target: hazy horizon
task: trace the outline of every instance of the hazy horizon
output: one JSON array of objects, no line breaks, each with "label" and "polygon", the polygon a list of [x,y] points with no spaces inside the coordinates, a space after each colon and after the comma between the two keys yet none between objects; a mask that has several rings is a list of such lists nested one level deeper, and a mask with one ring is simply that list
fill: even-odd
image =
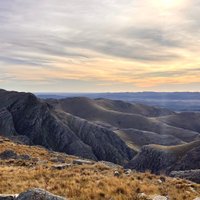
[{"label": "hazy horizon", "polygon": [[1,52],[0,61],[0,87],[9,90],[36,92],[72,92],[76,93],[101,92],[137,92],[144,91],[167,92],[200,91],[200,60],[199,56],[200,48],[200,32],[199,28],[200,8],[200,1],[196,0],[191,1],[187,0],[106,0],[99,1],[95,0],[62,0],[58,1],[54,0],[33,1],[19,0],[0,1],[0,48]]},{"label": "hazy horizon", "polygon": [[191,91],[184,90],[182,91],[175,91],[177,90],[172,91],[168,90],[170,91],[153,91],[149,90],[148,92],[148,90],[144,91],[140,90],[136,91],[97,91],[99,92],[93,91],[70,91],[72,92],[68,91],[37,91],[21,90],[15,89],[17,90],[10,88],[12,89],[1,88],[0,89],[10,91],[24,92],[28,92],[36,94],[96,94],[100,93],[98,94],[105,93],[114,93],[112,94],[119,93],[200,93],[200,89],[198,92],[197,90]]}]

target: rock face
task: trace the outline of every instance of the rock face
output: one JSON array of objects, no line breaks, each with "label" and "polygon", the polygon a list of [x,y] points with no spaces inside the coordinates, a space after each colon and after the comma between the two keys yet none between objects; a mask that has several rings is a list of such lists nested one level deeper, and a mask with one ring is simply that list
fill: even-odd
[{"label": "rock face", "polygon": [[16,131],[14,127],[13,119],[11,113],[5,108],[1,108],[0,111],[0,133],[4,133],[7,136],[12,136],[15,132],[16,134]]},{"label": "rock face", "polygon": [[[154,173],[159,173],[161,172],[170,173],[171,171],[183,169],[198,169],[199,167],[199,154],[197,154],[199,149],[200,141],[197,141],[186,144],[169,147],[158,145],[149,145],[143,146],[140,152],[125,166],[126,168],[135,169],[143,172],[147,170],[149,170]],[[194,160],[192,159],[195,158]]]},{"label": "rock face", "polygon": [[170,167],[175,163],[177,159],[175,155],[172,151],[168,151],[163,149],[155,148],[154,146],[149,145],[142,147],[141,152],[132,159],[132,160],[124,167],[133,169],[144,172],[149,169],[152,173],[165,172],[167,171],[169,167]]},{"label": "rock face", "polygon": [[58,196],[54,195],[44,190],[35,188],[36,189],[31,189],[27,191],[20,194],[16,199],[17,200],[66,200],[68,199]]},{"label": "rock face", "polygon": [[197,147],[189,151],[184,155],[180,161],[176,163],[175,167],[172,169],[175,171],[179,171],[195,169],[200,169],[200,147]]},{"label": "rock face", "polygon": [[[8,92],[4,90],[0,90],[0,109],[9,119],[7,123],[0,121],[0,129],[4,136],[15,136],[22,135],[28,137],[31,143],[36,145],[40,145],[55,151],[59,151],[95,160],[105,160],[120,164],[122,164],[131,159],[134,155],[134,151],[129,148],[114,132],[95,124],[61,111],[55,110],[52,106],[45,102],[36,98],[33,94],[28,93]],[[9,127],[13,130],[10,133]]]},{"label": "rock face", "polygon": [[197,169],[195,170],[178,171],[172,171],[170,174],[170,176],[180,178],[189,180],[200,184],[200,169]]}]

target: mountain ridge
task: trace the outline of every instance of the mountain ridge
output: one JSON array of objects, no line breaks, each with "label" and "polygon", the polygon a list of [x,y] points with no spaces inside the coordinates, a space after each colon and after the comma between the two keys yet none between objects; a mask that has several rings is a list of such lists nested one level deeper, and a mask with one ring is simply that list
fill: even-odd
[{"label": "mountain ridge", "polygon": [[[195,169],[199,166],[197,155],[200,149],[196,148],[189,149],[177,160],[175,148],[191,146],[199,142],[200,136],[198,123],[199,115],[188,113],[178,113],[165,109],[153,107],[145,105],[104,99],[90,99],[83,97],[60,99],[40,99],[30,93],[9,92],[4,90],[0,90],[0,131],[3,135],[13,139],[25,141],[33,145],[41,145],[51,150],[63,152],[89,159],[108,161],[141,171],[148,170],[157,173],[164,170],[167,172],[171,170],[186,169]],[[196,166],[189,163],[190,157],[194,157],[197,162]],[[187,123],[181,124],[182,118],[188,119]],[[170,119],[176,119],[176,122],[170,121]],[[179,163],[174,168],[174,162]],[[191,120],[192,127],[188,126]],[[183,167],[180,162],[185,163]],[[194,116],[192,118],[186,116]]]}]

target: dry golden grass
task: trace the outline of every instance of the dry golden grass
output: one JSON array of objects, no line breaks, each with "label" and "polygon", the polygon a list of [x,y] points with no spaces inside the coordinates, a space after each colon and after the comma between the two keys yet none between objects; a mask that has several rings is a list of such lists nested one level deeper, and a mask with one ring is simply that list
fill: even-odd
[{"label": "dry golden grass", "polygon": [[[148,195],[160,194],[161,195],[169,195],[171,200],[192,200],[200,194],[200,185],[189,182],[185,180],[168,178],[169,177],[158,176],[148,173],[134,173],[127,175],[124,173],[122,168],[118,169],[121,175],[115,178],[114,173],[115,169],[109,168],[109,167],[99,163],[92,165],[74,165],[62,170],[56,170],[51,168],[51,166],[56,164],[49,161],[44,164],[36,163],[35,165],[28,167],[28,163],[33,161],[19,161],[25,163],[24,166],[13,160],[12,165],[8,166],[8,161],[1,161],[0,168],[0,193],[19,193],[29,188],[38,187],[45,189],[55,194],[68,197],[69,199],[76,200],[88,200],[92,199],[99,200],[103,199],[108,200],[112,199],[115,200],[137,200],[138,193],[144,193]],[[17,153],[29,154],[33,157],[37,157],[41,159],[47,160],[55,156],[55,154],[41,148],[35,147],[30,147],[23,145],[14,144],[8,141],[4,142],[0,144],[0,152],[1,152],[7,149],[11,149],[16,150]],[[74,159],[74,157],[65,157],[68,162]],[[160,179],[164,181],[161,184],[159,181]]]}]

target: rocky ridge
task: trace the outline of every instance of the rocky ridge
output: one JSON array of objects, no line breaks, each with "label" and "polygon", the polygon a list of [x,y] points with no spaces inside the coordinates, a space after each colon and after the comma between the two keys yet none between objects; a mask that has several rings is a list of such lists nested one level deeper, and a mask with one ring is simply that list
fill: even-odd
[{"label": "rocky ridge", "polygon": [[8,92],[0,89],[0,117],[4,120],[0,120],[0,128],[2,136],[17,136],[22,135],[28,137],[31,143],[35,145],[41,145],[47,148],[55,151],[59,151],[95,160],[105,160],[120,164],[122,164],[132,158],[135,152],[125,145],[125,143],[112,131],[87,121],[63,112],[55,110],[52,106],[45,102],[36,98],[33,94],[28,93]]}]

